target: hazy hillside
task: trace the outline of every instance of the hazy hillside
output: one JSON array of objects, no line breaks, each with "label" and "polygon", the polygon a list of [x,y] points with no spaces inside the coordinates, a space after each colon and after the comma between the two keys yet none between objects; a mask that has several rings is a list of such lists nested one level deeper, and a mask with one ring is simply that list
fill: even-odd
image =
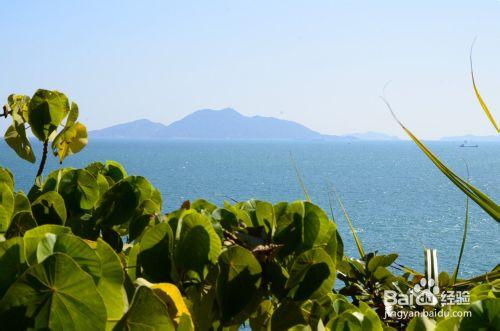
[{"label": "hazy hillside", "polygon": [[89,133],[91,137],[96,138],[117,138],[115,139],[123,138],[140,139],[150,138],[158,136],[161,132],[168,127],[160,123],[156,123],[145,119],[136,120],[136,121],[120,124],[99,130],[92,131]]},{"label": "hazy hillside", "polygon": [[304,140],[323,139],[321,134],[295,122],[268,117],[256,116],[252,117],[244,116],[232,109],[215,110],[207,109],[197,111],[167,126],[159,123],[155,123],[144,119],[117,125],[100,130],[90,132],[90,137],[101,138],[160,138],[183,139],[293,139]]},{"label": "hazy hillside", "polygon": [[395,140],[399,138],[382,133],[375,132],[357,133],[339,136],[335,135],[324,135],[295,122],[271,117],[253,116],[245,116],[230,108],[218,110],[205,109],[197,111],[183,118],[168,125],[157,123],[144,119],[117,125],[107,128],[89,132],[91,137],[98,138],[121,139],[125,138],[134,139],[150,139],[154,138],[171,139],[216,139],[239,140],[312,140],[335,141],[376,141]]}]

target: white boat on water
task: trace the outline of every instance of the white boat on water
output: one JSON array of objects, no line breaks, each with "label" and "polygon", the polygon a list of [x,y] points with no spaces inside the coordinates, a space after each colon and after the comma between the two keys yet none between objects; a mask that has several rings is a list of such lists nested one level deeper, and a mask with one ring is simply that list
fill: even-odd
[{"label": "white boat on water", "polygon": [[469,143],[465,140],[460,146],[461,147],[480,147],[476,144],[467,144]]}]

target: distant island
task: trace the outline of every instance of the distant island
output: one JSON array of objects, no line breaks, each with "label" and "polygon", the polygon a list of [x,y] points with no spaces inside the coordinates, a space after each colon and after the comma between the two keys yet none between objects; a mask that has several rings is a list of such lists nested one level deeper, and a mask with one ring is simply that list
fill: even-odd
[{"label": "distant island", "polygon": [[484,142],[500,142],[500,136],[498,135],[476,136],[478,135],[464,135],[460,136],[456,136],[444,137],[439,140],[444,141],[462,142],[466,141],[471,143]]},{"label": "distant island", "polygon": [[168,125],[153,122],[146,119],[142,119],[131,122],[120,124],[99,130],[89,132],[90,138],[123,139],[153,139],[157,138],[170,139],[213,139],[236,140],[294,140],[317,141],[347,141],[370,140],[397,140],[397,137],[375,132],[348,134],[350,135],[326,135],[310,129],[301,124],[291,121],[271,117],[253,116],[245,116],[230,108],[218,110],[206,109],[197,111],[183,118]]}]

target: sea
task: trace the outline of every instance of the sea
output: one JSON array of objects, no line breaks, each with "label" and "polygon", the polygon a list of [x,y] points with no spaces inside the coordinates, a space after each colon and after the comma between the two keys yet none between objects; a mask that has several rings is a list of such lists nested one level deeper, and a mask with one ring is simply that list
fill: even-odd
[{"label": "sea", "polygon": [[[204,198],[220,205],[225,201],[256,199],[274,202],[304,200],[304,194],[294,169],[293,159],[312,200],[330,214],[329,198],[334,189],[338,192],[357,231],[366,252],[376,251],[382,254],[399,253],[398,262],[420,271],[424,271],[424,248],[437,248],[439,270],[452,273],[456,264],[463,234],[466,204],[466,196],[447,179],[411,141],[351,142],[232,141],[102,140],[91,139],[88,146],[79,154],[68,157],[62,167],[82,167],[94,161],[114,160],[123,164],[129,174],[146,176],[163,194],[163,212],[168,212],[180,207],[183,201]],[[467,166],[471,183],[488,195],[496,202],[500,202],[500,142],[482,143],[476,148],[460,148],[457,142],[427,142],[428,147],[462,178],[467,178]],[[465,279],[491,270],[500,262],[500,224],[470,201],[470,219],[467,238],[459,276]],[[2,141],[0,145],[0,166],[9,168],[15,175],[17,189],[27,191],[33,183],[37,166],[22,160]],[[351,234],[337,202],[332,203],[333,215],[344,241],[346,254],[356,257],[358,253]],[[61,166],[50,154],[45,174]],[[35,150],[41,150],[41,145],[34,145]]]}]

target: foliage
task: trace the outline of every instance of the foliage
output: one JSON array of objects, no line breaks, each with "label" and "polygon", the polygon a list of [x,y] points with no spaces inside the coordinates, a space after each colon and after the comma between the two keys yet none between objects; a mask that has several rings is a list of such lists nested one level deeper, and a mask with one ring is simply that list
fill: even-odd
[{"label": "foliage", "polygon": [[[12,123],[5,132],[5,140],[18,156],[32,163],[36,161],[35,155],[26,131],[29,127],[35,138],[44,144],[42,159],[37,176],[42,174],[48,151],[48,142],[52,142],[52,150],[55,156],[58,156],[60,164],[68,156],[80,151],[87,145],[87,129],[83,124],[77,121],[79,113],[77,104],[68,100],[67,96],[60,92],[38,89],[31,98],[25,95],[11,94],[8,98],[7,103],[3,108],[3,115],[6,119],[10,115],[12,119]],[[66,121],[62,129],[58,130],[65,118]]]},{"label": "foliage", "polygon": [[[387,289],[405,291],[421,280],[421,275],[410,272],[395,273],[397,254],[366,253],[358,259],[345,256],[336,225],[318,206],[308,201],[284,202],[276,204],[255,200],[217,206],[205,200],[186,202],[177,210],[161,215],[161,195],[145,178],[127,175],[123,167],[115,162],[92,163],[84,169],[63,168],[53,172],[42,182],[34,185],[27,196],[20,192],[14,193],[14,179],[6,169],[0,169],[2,199],[0,205],[3,211],[2,232],[4,239],[0,244],[0,318],[5,327],[12,329],[39,328],[61,329],[132,330],[146,328],[160,330],[234,330],[247,323],[255,330],[348,330],[420,329],[441,329],[449,325],[471,330],[471,325],[495,325],[500,315],[498,293],[499,270],[495,270],[486,277],[452,283],[449,274],[440,275],[441,288],[472,289],[472,303],[460,308],[473,312],[470,318],[396,320],[385,316],[383,293]],[[448,310],[449,306],[438,306],[437,310]],[[395,309],[422,309],[415,306]]]}]

